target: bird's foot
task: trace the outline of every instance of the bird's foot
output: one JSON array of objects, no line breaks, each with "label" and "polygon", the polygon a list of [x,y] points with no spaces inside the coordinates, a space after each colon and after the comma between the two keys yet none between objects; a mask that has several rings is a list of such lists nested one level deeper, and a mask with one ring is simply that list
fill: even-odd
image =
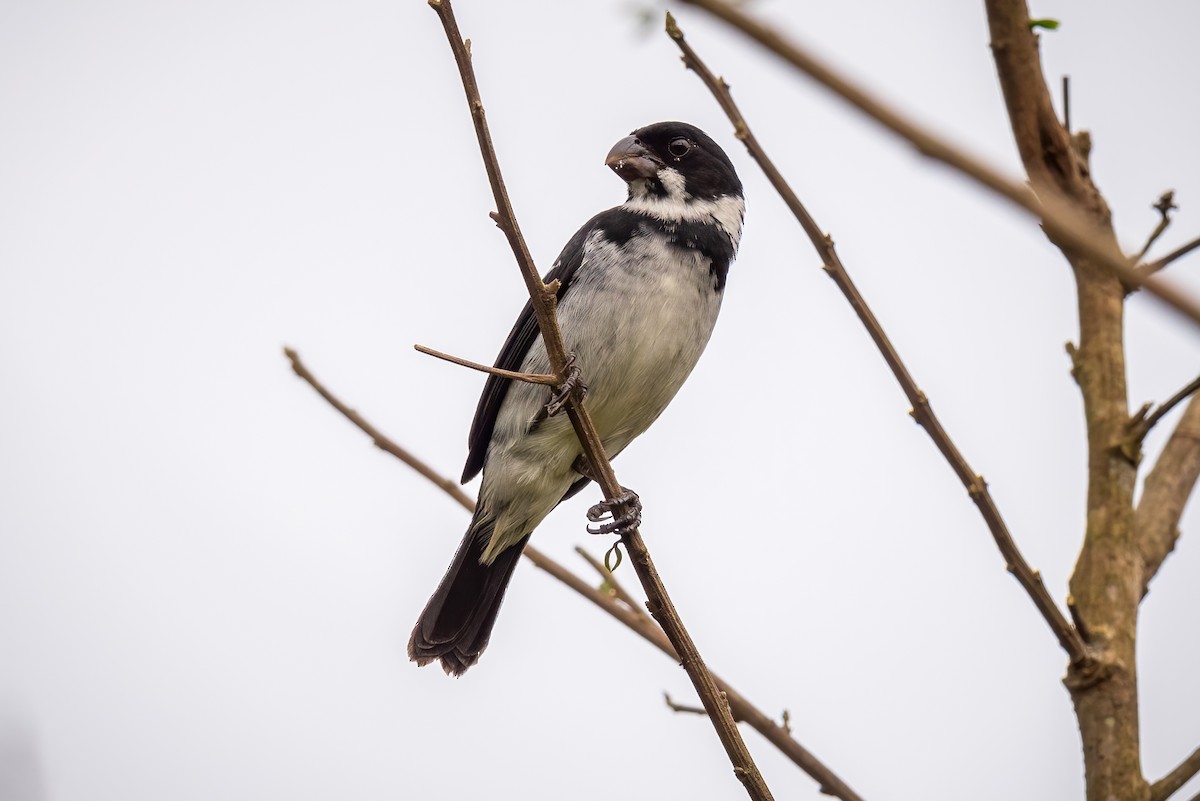
[{"label": "bird's foot", "polygon": [[592,506],[586,514],[590,522],[598,523],[611,515],[611,520],[598,526],[588,526],[588,532],[592,534],[615,534],[623,536],[637,529],[641,522],[642,505],[639,496],[630,489],[622,487],[622,493],[611,500],[605,500]]},{"label": "bird's foot", "polygon": [[553,390],[550,399],[545,406],[544,410],[547,416],[552,417],[560,413],[569,401],[573,394],[580,399],[586,395],[587,387],[581,379],[580,369],[575,365],[576,354],[571,351],[564,366],[566,377],[562,384]]}]

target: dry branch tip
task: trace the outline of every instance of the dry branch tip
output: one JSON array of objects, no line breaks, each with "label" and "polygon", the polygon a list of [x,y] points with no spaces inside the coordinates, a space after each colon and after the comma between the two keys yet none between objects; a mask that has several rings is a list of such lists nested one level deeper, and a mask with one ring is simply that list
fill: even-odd
[{"label": "dry branch tip", "polygon": [[414,344],[414,349],[419,352],[453,364],[506,379],[549,386],[560,386],[564,380],[563,376],[547,374],[526,373],[506,370],[461,358],[418,344]]}]

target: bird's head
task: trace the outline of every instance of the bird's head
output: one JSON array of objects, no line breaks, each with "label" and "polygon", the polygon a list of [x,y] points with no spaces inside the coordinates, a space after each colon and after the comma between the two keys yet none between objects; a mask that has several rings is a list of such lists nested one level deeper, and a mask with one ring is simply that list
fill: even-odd
[{"label": "bird's head", "polygon": [[731,161],[719,145],[700,129],[684,122],[659,122],[639,129],[615,144],[604,162],[627,183],[629,195],[626,208],[666,220],[716,218],[734,238],[740,230],[744,206],[741,183]]}]

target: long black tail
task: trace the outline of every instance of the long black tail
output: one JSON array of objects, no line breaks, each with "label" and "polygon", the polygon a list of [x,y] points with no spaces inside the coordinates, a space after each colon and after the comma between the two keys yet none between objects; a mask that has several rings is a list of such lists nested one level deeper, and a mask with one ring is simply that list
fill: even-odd
[{"label": "long black tail", "polygon": [[417,621],[408,644],[408,657],[422,666],[439,659],[447,675],[460,675],[477,662],[488,642],[506,589],[529,535],[499,554],[490,565],[481,564],[480,558],[490,537],[493,522],[480,522],[477,515],[473,520],[448,570]]}]

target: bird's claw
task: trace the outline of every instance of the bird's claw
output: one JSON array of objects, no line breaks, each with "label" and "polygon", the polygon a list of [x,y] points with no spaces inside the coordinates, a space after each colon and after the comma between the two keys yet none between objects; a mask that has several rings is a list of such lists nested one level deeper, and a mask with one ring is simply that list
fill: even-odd
[{"label": "bird's claw", "polygon": [[572,351],[568,356],[564,369],[566,376],[562,384],[557,387],[552,391],[550,399],[545,406],[544,410],[547,416],[552,417],[560,413],[574,393],[580,398],[586,395],[587,387],[582,381],[579,368],[575,366],[576,354]]},{"label": "bird's claw", "polygon": [[622,493],[613,499],[601,501],[590,508],[587,513],[589,521],[596,523],[611,515],[611,520],[598,526],[588,526],[588,533],[600,535],[611,534],[623,536],[637,529],[641,522],[642,505],[639,496],[629,488],[622,487]]}]

